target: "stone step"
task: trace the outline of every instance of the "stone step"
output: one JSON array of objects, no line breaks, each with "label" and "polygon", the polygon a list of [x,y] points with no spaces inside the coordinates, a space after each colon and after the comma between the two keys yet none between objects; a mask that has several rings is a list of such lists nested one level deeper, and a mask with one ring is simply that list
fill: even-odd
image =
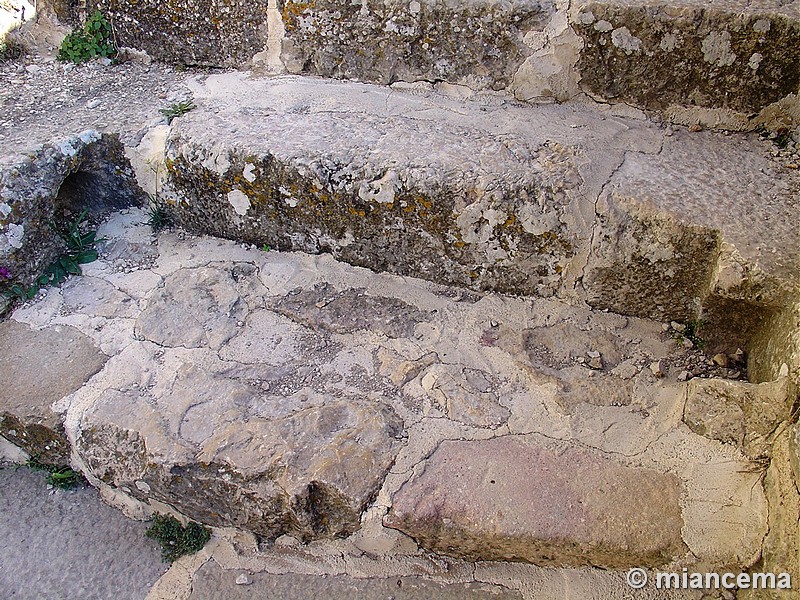
[{"label": "stone step", "polygon": [[202,12],[191,8],[166,10],[156,1],[95,0],[87,3],[87,11],[103,10],[113,22],[121,44],[143,49],[157,59],[183,64],[235,68],[256,64],[273,73],[285,72],[390,84],[397,82],[445,82],[470,88],[508,91],[523,101],[566,100],[585,92],[603,102],[620,102],[663,113],[677,121],[749,130],[760,124],[797,127],[800,80],[796,66],[800,57],[800,4],[796,1],[617,0],[568,2],[554,0],[474,1],[467,3],[447,3],[436,0],[370,0],[345,6],[330,0],[270,0],[238,6],[208,5]]},{"label": "stone step", "polygon": [[[245,530],[264,540],[316,540],[340,558],[342,542],[369,551],[415,557],[421,548],[473,561],[514,560],[552,566],[655,566],[673,564],[744,569],[758,559],[767,529],[768,510],[756,461],[769,455],[769,439],[793,408],[785,384],[749,384],[676,340],[660,323],[572,306],[554,299],[527,300],[448,287],[413,278],[376,273],[321,256],[261,250],[215,238],[165,232],[150,246],[146,212],[132,210],[117,214],[99,230],[107,240],[98,261],[85,265],[84,273],[20,308],[0,328],[2,346],[32,347],[37,340],[70,337],[73,354],[54,363],[45,351],[8,364],[2,375],[16,382],[42,376],[44,385],[68,372],[90,379],[39,414],[63,422],[74,464],[116,504],[172,511],[217,527]],[[108,357],[101,370],[76,373],[73,366],[98,353],[94,346]],[[737,420],[721,418],[737,407],[756,422],[740,438]],[[0,412],[13,412],[19,401],[0,385]]]},{"label": "stone step", "polygon": [[703,315],[714,343],[743,348],[773,310],[790,303],[797,294],[800,263],[800,232],[795,225],[800,194],[800,172],[775,159],[767,142],[754,137],[672,129],[594,109],[571,106],[520,106],[486,94],[464,101],[414,87],[402,92],[372,85],[292,77],[265,79],[232,72],[190,84],[199,108],[176,120],[166,140],[166,173],[161,192],[173,205],[177,220],[189,230],[290,250],[327,253],[352,264],[468,288],[579,301],[620,313],[664,320],[690,321]]}]

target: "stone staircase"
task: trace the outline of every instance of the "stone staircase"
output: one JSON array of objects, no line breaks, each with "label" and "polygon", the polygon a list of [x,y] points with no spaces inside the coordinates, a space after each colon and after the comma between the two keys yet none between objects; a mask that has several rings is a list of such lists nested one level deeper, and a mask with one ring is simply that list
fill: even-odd
[{"label": "stone staircase", "polygon": [[[260,580],[324,574],[343,586],[364,578],[379,595],[387,577],[440,594],[537,598],[626,598],[625,569],[789,572],[799,578],[796,399],[800,374],[800,175],[794,157],[758,134],[690,129],[676,123],[703,123],[735,129],[796,126],[797,5],[513,2],[507,5],[352,5],[247,3],[195,23],[202,10],[165,15],[166,6],[97,4],[114,19],[120,39],[163,59],[192,64],[236,65],[260,51],[252,71],[181,75],[153,66],[159,85],[198,106],[168,125],[156,113],[163,100],[137,92],[132,103],[114,102],[115,90],[146,80],[150,67],[110,66],[83,82],[96,81],[107,127],[80,132],[91,121],[89,104],[70,115],[59,138],[37,122],[19,126],[0,160],[0,265],[29,282],[58,251],[47,220],[86,207],[103,216],[101,258],[62,285],[16,307],[0,326],[0,436],[30,455],[79,468],[110,502],[139,518],[166,511],[216,527],[214,541],[201,553],[178,563],[152,591],[151,598],[197,598],[243,571]],[[178,226],[154,236],[147,224],[148,192]],[[61,76],[48,64],[19,82],[19,95],[37,77]],[[642,598],[694,597],[647,587]],[[571,103],[522,103],[547,97]],[[770,597],[742,590],[739,598]]]}]

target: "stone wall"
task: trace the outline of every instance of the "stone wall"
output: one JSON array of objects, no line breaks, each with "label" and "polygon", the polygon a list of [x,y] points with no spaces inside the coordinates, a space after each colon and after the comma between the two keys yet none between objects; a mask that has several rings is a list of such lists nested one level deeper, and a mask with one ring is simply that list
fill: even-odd
[{"label": "stone wall", "polygon": [[800,124],[800,70],[800,11],[792,4],[777,6],[611,0],[573,3],[562,0],[516,0],[502,3],[490,0],[450,3],[439,0],[366,0],[360,3],[340,3],[329,0],[288,0],[160,2],[153,0],[90,0],[86,11],[102,10],[112,22],[119,43],[146,51],[156,59],[180,64],[216,67],[261,68],[271,73],[299,73],[388,84],[399,82],[446,82],[465,86],[471,90],[504,90],[525,101],[564,101],[585,93],[601,102],[621,103],[664,114],[674,122],[732,129],[796,127]]}]

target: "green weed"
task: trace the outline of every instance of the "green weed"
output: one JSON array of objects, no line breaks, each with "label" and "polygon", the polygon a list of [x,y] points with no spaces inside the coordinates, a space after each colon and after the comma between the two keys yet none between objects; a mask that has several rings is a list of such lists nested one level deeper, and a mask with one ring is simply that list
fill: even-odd
[{"label": "green weed", "polygon": [[705,348],[705,340],[699,335],[704,325],[704,321],[697,319],[686,323],[683,331],[678,331],[674,334],[674,338],[679,342],[683,340],[684,338],[690,340],[695,347],[701,350]]},{"label": "green weed", "polygon": [[168,126],[176,118],[184,115],[195,108],[197,106],[191,101],[181,101],[183,102],[174,103],[168,108],[159,110],[161,114],[166,117]]},{"label": "green weed", "polygon": [[114,57],[117,51],[113,38],[112,27],[100,11],[95,11],[88,19],[83,29],[75,29],[63,39],[57,56],[58,60],[79,64],[98,57]]},{"label": "green weed", "polygon": [[165,561],[172,562],[184,555],[196,553],[209,541],[211,533],[208,528],[198,523],[190,522],[184,527],[173,516],[156,513],[153,517],[151,525],[146,532],[146,536],[156,540],[162,548],[162,557]]},{"label": "green weed", "polygon": [[5,40],[0,42],[0,63],[10,61],[17,60],[27,53],[24,45],[15,39],[8,33]]},{"label": "green weed", "polygon": [[5,294],[22,300],[31,299],[44,287],[61,285],[71,275],[81,275],[81,265],[97,261],[98,255],[95,245],[104,239],[98,238],[96,230],[86,230],[85,224],[87,220],[88,210],[84,210],[79,217],[65,227],[60,227],[51,221],[50,226],[64,242],[67,248],[57,259],[53,261],[33,283],[27,287],[17,284],[12,285]]},{"label": "green weed", "polygon": [[35,457],[31,457],[25,465],[32,470],[47,472],[48,474],[46,479],[48,484],[61,489],[72,489],[84,483],[85,481],[82,475],[71,468],[66,466],[58,466],[46,464],[41,462]]}]

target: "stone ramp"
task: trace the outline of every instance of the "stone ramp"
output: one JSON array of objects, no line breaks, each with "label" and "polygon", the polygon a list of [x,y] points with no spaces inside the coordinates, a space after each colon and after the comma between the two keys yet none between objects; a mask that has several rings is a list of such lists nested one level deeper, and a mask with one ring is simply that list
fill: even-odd
[{"label": "stone ramp", "polygon": [[798,211],[800,172],[775,159],[767,142],[755,138],[671,129],[594,108],[570,106],[519,106],[489,94],[468,100],[443,96],[419,86],[399,89],[292,77],[265,79],[237,73],[210,77],[204,82],[190,84],[199,108],[175,122],[166,142],[167,173],[162,195],[172,203],[178,220],[188,229],[288,250],[329,253],[349,263],[474,289],[587,301],[595,307],[652,318],[690,320],[700,316],[717,326],[719,340],[742,347],[772,311],[796,295],[800,236],[793,224]]},{"label": "stone ramp", "polygon": [[[263,540],[314,540],[332,566],[343,542],[350,550],[410,558],[424,548],[471,560],[519,560],[548,565],[655,566],[677,561],[704,567],[746,568],[758,558],[767,528],[767,508],[751,439],[739,440],[716,417],[724,406],[782,396],[769,385],[704,378],[712,374],[736,377],[734,370],[712,367],[702,355],[679,345],[660,323],[578,308],[553,300],[530,301],[467,291],[351,267],[329,257],[264,251],[212,238],[163,233],[154,247],[138,243],[148,235],[142,210],[115,215],[99,232],[109,238],[101,259],[59,289],[20,309],[0,329],[3,337],[27,323],[32,337],[71,326],[109,357],[103,368],[80,389],[55,403],[73,450],[72,459],[107,498],[121,505],[163,510],[167,504],[192,519],[251,532]],[[791,409],[784,392],[784,408],[762,424],[765,441]],[[703,382],[705,403],[685,417],[694,382]],[[40,367],[31,359],[14,376],[28,377]],[[612,507],[601,486],[626,497]],[[527,472],[524,483],[511,477]]]}]

